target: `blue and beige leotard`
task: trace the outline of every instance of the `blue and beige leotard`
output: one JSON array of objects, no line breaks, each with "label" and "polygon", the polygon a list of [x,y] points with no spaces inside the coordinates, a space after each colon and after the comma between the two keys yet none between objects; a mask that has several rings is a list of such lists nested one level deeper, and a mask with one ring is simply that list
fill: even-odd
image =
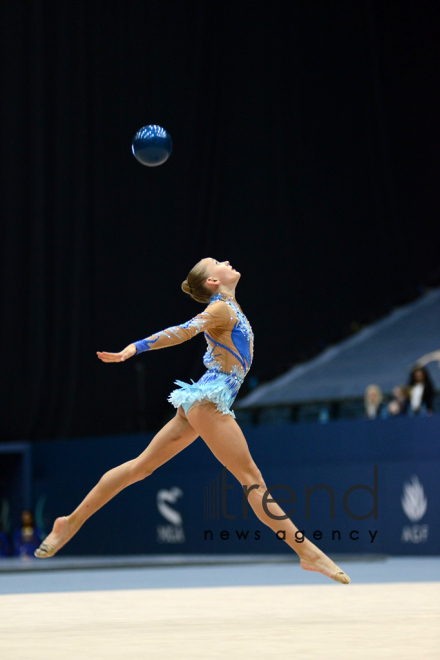
[{"label": "blue and beige leotard", "polygon": [[233,295],[218,293],[212,296],[208,305],[204,311],[186,323],[168,328],[140,341],[134,342],[138,353],[176,345],[188,340],[200,333],[204,332],[208,347],[203,359],[207,372],[195,383],[189,384],[179,380],[175,381],[179,388],[173,391],[168,399],[176,409],[181,405],[186,414],[193,404],[203,401],[212,401],[221,413],[235,416],[230,408],[246,375],[250,368],[253,356],[254,336],[250,325]]}]

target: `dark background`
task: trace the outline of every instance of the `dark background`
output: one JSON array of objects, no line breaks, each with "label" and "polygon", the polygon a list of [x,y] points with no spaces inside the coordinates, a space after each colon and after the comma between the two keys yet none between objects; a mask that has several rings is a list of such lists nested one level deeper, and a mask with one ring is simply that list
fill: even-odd
[{"label": "dark background", "polygon": [[[439,37],[440,6],[435,2],[337,1],[100,1],[2,1],[0,18],[1,78],[1,433],[2,439],[30,439],[109,434],[158,428],[174,411],[166,400],[175,379],[194,380],[202,374],[203,336],[172,349],[144,354],[123,364],[102,364],[96,350],[116,351],[167,326],[186,321],[204,308],[181,293],[180,284],[200,257],[227,259],[243,274],[236,294],[256,333],[255,358],[250,376],[266,381],[410,297],[439,280]],[[137,129],[152,122],[164,126],[173,137],[174,151],[169,161],[159,168],[143,168],[131,154],[131,141]]]}]

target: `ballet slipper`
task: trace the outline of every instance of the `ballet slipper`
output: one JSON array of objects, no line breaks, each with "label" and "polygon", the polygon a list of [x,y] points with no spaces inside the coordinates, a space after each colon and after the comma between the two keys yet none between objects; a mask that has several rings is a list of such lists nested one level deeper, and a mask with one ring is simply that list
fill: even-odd
[{"label": "ballet slipper", "polygon": [[[319,572],[342,584],[348,584],[352,581],[346,573],[340,570],[339,570],[333,575],[327,573],[321,568],[320,568],[316,562],[312,562],[305,560],[301,560],[300,563],[302,568],[306,570]],[[304,566],[305,563],[309,566]]]},{"label": "ballet slipper", "polygon": [[[34,556],[38,558],[48,558],[54,556],[59,549],[69,540],[65,538],[65,534],[58,532],[57,536],[61,536],[61,539],[64,535],[64,541],[56,547],[51,543],[46,540],[41,543],[39,547],[34,551]],[[64,518],[67,523],[67,516],[63,516],[56,521],[54,527],[61,518]],[[63,524],[63,530],[66,528]]]},{"label": "ballet slipper", "polygon": [[40,558],[48,558],[53,556],[56,552],[56,551],[55,547],[51,544],[43,541],[38,548],[34,551],[34,556]]},{"label": "ballet slipper", "polygon": [[348,584],[352,581],[351,580],[348,575],[343,572],[344,571],[339,571],[331,578],[334,580],[342,584]]}]

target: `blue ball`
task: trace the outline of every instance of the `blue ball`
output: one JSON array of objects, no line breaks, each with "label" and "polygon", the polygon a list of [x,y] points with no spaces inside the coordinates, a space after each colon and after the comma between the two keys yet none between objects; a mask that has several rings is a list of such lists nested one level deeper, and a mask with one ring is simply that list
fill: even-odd
[{"label": "blue ball", "polygon": [[136,159],[142,164],[150,167],[154,167],[163,164],[169,157],[172,151],[172,141],[170,136],[165,129],[156,125],[149,125],[140,129],[135,135],[132,142],[132,151]]}]

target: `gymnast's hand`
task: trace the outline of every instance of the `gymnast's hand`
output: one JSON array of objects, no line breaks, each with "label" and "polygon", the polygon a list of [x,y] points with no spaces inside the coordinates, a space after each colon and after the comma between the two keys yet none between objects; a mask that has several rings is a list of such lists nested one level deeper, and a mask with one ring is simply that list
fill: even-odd
[{"label": "gymnast's hand", "polygon": [[136,347],[134,344],[130,344],[122,351],[118,353],[101,352],[97,352],[98,358],[104,362],[122,362],[136,354]]}]

